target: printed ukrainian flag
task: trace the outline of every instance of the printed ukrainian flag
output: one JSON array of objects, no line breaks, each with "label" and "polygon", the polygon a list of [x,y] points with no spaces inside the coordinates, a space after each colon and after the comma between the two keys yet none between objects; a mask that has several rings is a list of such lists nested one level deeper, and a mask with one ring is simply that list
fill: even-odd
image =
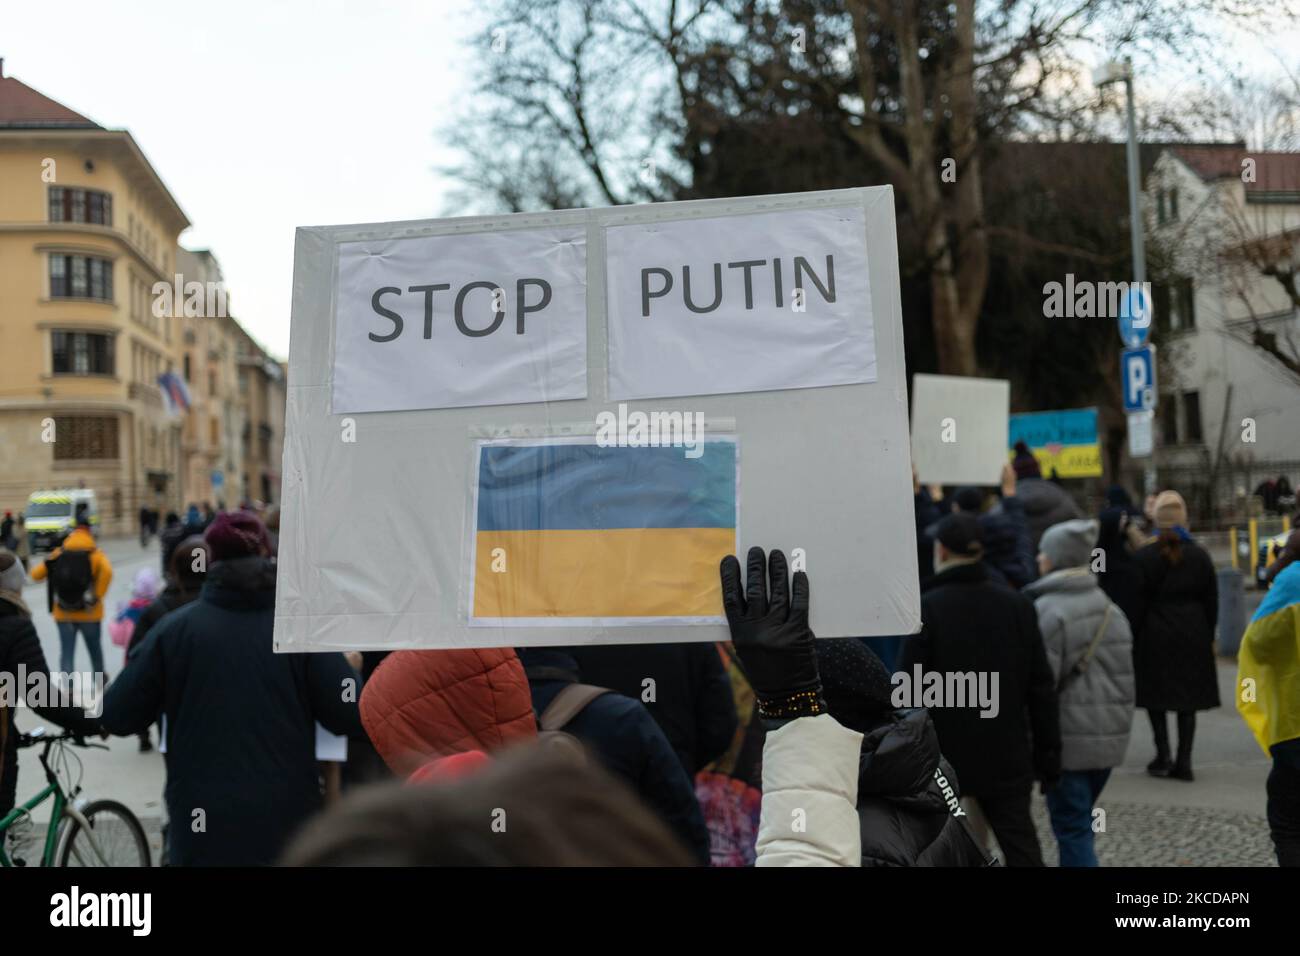
[{"label": "printed ukrainian flag", "polygon": [[621,619],[620,624],[648,618],[722,618],[718,568],[721,558],[735,552],[737,520],[737,446],[733,439],[710,438],[700,458],[687,458],[681,447],[600,447],[592,439],[483,442],[478,448],[471,624],[525,624],[528,619],[579,624],[582,619]]}]

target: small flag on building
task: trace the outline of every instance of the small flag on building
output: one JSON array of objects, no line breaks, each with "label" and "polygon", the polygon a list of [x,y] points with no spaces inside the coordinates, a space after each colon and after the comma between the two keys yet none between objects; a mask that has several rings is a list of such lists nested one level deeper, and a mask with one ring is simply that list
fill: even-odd
[{"label": "small flag on building", "polygon": [[174,372],[166,372],[158,377],[157,383],[169,414],[178,415],[189,410],[191,403],[190,395],[183,379]]}]

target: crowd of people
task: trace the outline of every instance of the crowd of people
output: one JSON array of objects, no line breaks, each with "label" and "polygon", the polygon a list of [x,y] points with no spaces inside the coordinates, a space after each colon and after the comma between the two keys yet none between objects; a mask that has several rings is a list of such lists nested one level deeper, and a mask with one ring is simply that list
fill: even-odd
[{"label": "crowd of people", "polygon": [[[1019,448],[997,488],[914,488],[923,628],[897,638],[816,639],[809,626],[810,586],[806,572],[789,573],[782,551],[725,558],[719,578],[730,643],[275,654],[272,642],[278,515],[239,510],[168,515],[160,530],[161,573],[141,571],[114,622],[127,662],[107,686],[98,720],[70,706],[37,708],[38,714],[82,734],[136,735],[145,751],[155,724],[166,747],[166,863],[173,865],[348,864],[394,863],[941,866],[1044,865],[1031,813],[1035,784],[1045,799],[1062,866],[1096,866],[1094,813],[1112,770],[1124,761],[1136,708],[1148,711],[1156,753],[1149,774],[1191,782],[1196,713],[1220,705],[1214,647],[1217,595],[1212,560],[1190,534],[1186,504],[1175,490],[1160,492],[1141,510],[1116,486],[1098,516],[1087,518],[1061,485],[1042,478],[1032,454]],[[1241,668],[1259,687],[1258,707],[1242,714],[1275,765],[1268,785],[1269,821],[1280,862],[1295,865],[1300,846],[1300,622],[1300,537],[1293,537],[1270,573],[1275,586],[1246,633]],[[64,671],[71,672],[77,634],[86,641],[94,670],[104,670],[99,631],[112,566],[83,526],[30,572],[49,582]],[[26,576],[14,555],[0,551],[0,670],[47,670],[22,592]],[[993,707],[942,699],[921,707],[896,705],[894,675],[913,672],[994,677]],[[349,741],[340,781],[329,787],[315,748],[322,730]],[[4,771],[0,815],[13,805],[17,767],[7,713],[0,707]]]}]

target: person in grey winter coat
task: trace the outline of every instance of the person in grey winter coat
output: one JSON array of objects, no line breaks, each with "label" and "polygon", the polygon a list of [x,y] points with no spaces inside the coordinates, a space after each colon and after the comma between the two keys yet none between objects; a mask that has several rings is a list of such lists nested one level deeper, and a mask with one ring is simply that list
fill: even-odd
[{"label": "person in grey winter coat", "polygon": [[1033,599],[1050,669],[1057,683],[1062,747],[1062,774],[1058,786],[1046,795],[1052,828],[1057,839],[1061,866],[1098,866],[1093,843],[1092,810],[1114,767],[1122,763],[1127,749],[1135,705],[1135,682],[1130,625],[1122,610],[1108,598],[1091,569],[1092,552],[1099,531],[1096,520],[1072,520],[1049,527],[1041,538],[1038,562],[1042,576],[1023,590]]},{"label": "person in grey winter coat", "polygon": [[1042,478],[1039,464],[1023,441],[1015,445],[1016,452],[1012,465],[1017,477],[1016,494],[1021,503],[1033,548],[1037,549],[1044,532],[1053,525],[1066,521],[1085,517],[1070,495],[1060,485]]}]

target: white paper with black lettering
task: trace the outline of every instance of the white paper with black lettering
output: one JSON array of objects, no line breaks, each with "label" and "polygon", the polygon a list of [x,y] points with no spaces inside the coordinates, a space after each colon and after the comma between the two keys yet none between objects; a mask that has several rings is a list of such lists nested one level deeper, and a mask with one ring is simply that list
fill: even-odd
[{"label": "white paper with black lettering", "polygon": [[868,273],[864,217],[861,207],[840,207],[609,227],[606,234],[609,347],[609,396],[611,400],[750,392],[874,382],[877,377],[875,340]]},{"label": "white paper with black lettering", "polygon": [[332,406],[334,414],[545,402],[586,397],[586,239],[581,225],[485,233],[367,240],[340,244]]}]

